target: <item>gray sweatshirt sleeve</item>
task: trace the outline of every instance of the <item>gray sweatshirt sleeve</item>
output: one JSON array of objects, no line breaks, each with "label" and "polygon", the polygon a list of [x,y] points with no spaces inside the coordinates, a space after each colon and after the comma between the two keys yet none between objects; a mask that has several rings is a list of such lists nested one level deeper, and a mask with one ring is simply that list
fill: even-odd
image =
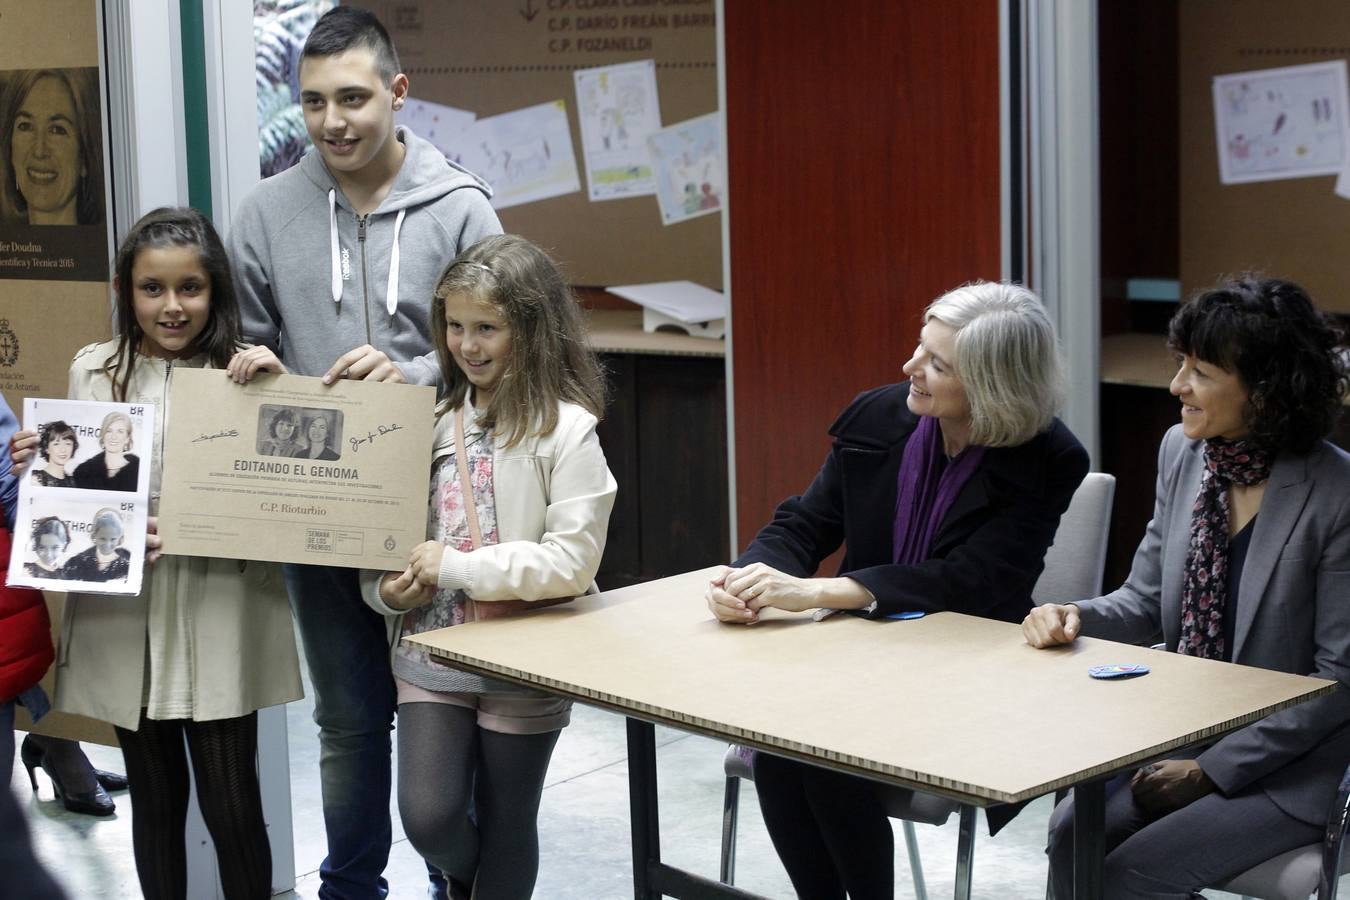
[{"label": "gray sweatshirt sleeve", "polygon": [[246,342],[265,345],[281,356],[280,341],[281,317],[273,298],[271,287],[271,264],[270,251],[256,192],[245,199],[238,212],[231,227],[228,246],[240,310],[242,333]]}]

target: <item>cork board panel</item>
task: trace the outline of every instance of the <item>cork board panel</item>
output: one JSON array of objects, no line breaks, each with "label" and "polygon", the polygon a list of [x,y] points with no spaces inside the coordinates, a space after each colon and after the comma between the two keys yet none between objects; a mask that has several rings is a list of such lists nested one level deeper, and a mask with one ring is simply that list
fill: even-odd
[{"label": "cork board panel", "polygon": [[[106,221],[75,226],[36,226],[6,220],[0,222],[0,392],[17,413],[25,396],[66,397],[68,365],[79,347],[111,335],[108,270],[111,255]],[[97,3],[93,0],[56,0],[38,5],[22,0],[0,0],[0,84],[26,70],[96,71],[99,64]],[[99,153],[104,148],[102,111],[94,122]],[[11,123],[0,122],[4,154],[9,153]],[[28,269],[22,277],[6,277],[5,270]],[[79,266],[79,275],[64,275]]]},{"label": "cork board panel", "polygon": [[[768,615],[755,627],[721,625],[707,611],[703,593],[715,567],[588,597],[524,615],[444,629],[410,638],[452,665],[508,678],[642,718],[863,774],[878,775],[977,804],[1020,801],[1143,762],[1335,688],[1335,683],[1091,639],[1040,652],[1024,643],[1019,625],[944,612],[912,621],[869,621],[841,614],[816,623],[807,615]],[[1089,666],[1143,661],[1153,669],[1147,676],[1122,681],[1089,679]]]},{"label": "cork board panel", "polygon": [[555,252],[573,284],[601,286],[684,279],[722,290],[721,215],[709,215],[663,227],[656,196],[589,202],[573,75],[577,69],[654,59],[663,127],[718,110],[715,10],[712,0],[636,7],[613,0],[532,0],[519,3],[482,3],[459,0],[378,0],[367,4],[388,27],[410,81],[410,96],[472,111],[482,118],[561,99],[566,103],[574,152],[582,184],[582,191],[498,211],[504,230],[523,235]]},{"label": "cork board panel", "polygon": [[[0,257],[52,261],[53,273],[72,269],[63,260],[79,257],[82,267],[97,266],[96,280],[70,281],[28,277],[0,279],[0,391],[11,408],[20,412],[22,397],[66,397],[69,363],[80,346],[110,336],[108,265],[110,255],[105,222],[101,246],[96,237],[92,245],[83,232],[101,230],[92,226],[27,226],[4,223],[0,227]],[[0,0],[0,70],[0,83],[17,70],[48,69],[73,70],[99,67],[97,0],[50,0],[39,4],[24,0]],[[52,712],[33,730],[50,735],[107,744],[117,743],[110,725],[81,717]],[[45,594],[53,623],[53,639],[58,638],[64,594]],[[33,727],[24,710],[17,710],[16,729],[29,730]],[[42,682],[49,695],[53,695],[55,666]],[[10,123],[0,122],[3,144],[10,143]],[[100,150],[106,146],[101,127],[97,139]]]},{"label": "cork board panel", "polygon": [[[1350,314],[1350,257],[1344,250],[1350,232],[1350,201],[1333,194],[1335,175],[1224,186],[1220,183],[1211,82],[1216,75],[1350,58],[1350,5],[1336,0],[1186,0],[1180,4],[1180,274],[1184,294],[1212,285],[1221,275],[1253,268],[1302,283],[1321,309]],[[1136,137],[1146,144],[1147,134]]]}]

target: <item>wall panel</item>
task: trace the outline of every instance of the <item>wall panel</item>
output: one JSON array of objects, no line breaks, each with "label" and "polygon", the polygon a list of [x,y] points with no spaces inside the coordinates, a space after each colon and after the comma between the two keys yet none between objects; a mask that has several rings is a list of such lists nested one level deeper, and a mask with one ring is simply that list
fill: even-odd
[{"label": "wall panel", "polygon": [[860,389],[896,380],[917,335],[922,307],[945,290],[973,278],[997,278],[1000,271],[999,99],[998,6],[993,0],[931,3],[914,0],[855,0],[834,8],[808,4],[728,3],[724,5],[731,287],[733,312],[734,438],[738,541],[744,547],[782,497],[805,488],[828,448],[826,431],[833,417]]}]

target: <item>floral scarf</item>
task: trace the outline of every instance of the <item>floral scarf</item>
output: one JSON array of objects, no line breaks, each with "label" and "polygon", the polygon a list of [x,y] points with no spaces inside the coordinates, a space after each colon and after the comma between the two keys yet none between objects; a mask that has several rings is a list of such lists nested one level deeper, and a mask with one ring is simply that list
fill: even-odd
[{"label": "floral scarf", "polygon": [[1204,456],[1205,467],[1193,509],[1189,544],[1185,562],[1181,605],[1182,617],[1177,653],[1213,659],[1223,659],[1225,655],[1224,618],[1228,601],[1229,527],[1229,488],[1231,484],[1254,485],[1269,479],[1271,455],[1246,441],[1214,438],[1205,441]]}]

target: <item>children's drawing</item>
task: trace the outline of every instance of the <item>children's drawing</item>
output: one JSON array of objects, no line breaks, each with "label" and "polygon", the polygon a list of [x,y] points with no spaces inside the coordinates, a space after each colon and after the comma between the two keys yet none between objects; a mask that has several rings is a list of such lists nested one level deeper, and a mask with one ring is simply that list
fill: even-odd
[{"label": "children's drawing", "polygon": [[429,141],[452,162],[461,163],[462,134],[475,123],[475,113],[433,102],[409,97],[400,110],[395,113],[396,123],[407,127],[416,135]]},{"label": "children's drawing", "polygon": [[646,139],[661,127],[654,61],[645,61],[576,71],[574,76],[590,200],[605,200],[656,193],[657,189]]},{"label": "children's drawing", "polygon": [[579,191],[581,187],[567,119],[565,101],[559,100],[481,119],[459,136],[459,152],[456,161],[488,182],[493,188],[492,205],[498,209]]},{"label": "children's drawing", "polygon": [[1350,162],[1350,127],[1347,123],[1350,104],[1347,100],[1347,67],[1344,60],[1239,73],[1214,77],[1213,93],[1221,183],[1230,184],[1333,174],[1339,174]]},{"label": "children's drawing", "polygon": [[663,223],[667,225],[721,210],[725,187],[724,170],[719,118],[716,112],[676,124],[651,134],[647,140],[648,150],[657,174],[658,196]]}]

